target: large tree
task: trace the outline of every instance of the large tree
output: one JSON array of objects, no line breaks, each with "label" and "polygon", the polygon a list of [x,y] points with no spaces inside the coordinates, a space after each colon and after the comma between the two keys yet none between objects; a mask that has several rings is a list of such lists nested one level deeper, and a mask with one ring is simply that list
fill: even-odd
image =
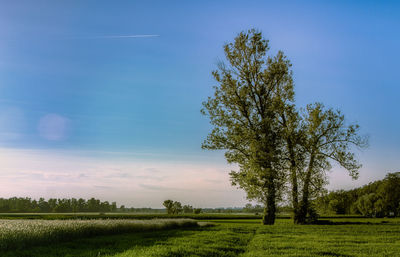
[{"label": "large tree", "polygon": [[212,73],[217,83],[214,88],[215,92],[203,105],[202,113],[208,116],[214,128],[203,144],[204,149],[226,149],[225,156],[228,162],[237,164],[240,169],[231,172],[232,183],[239,186],[245,190],[249,199],[255,199],[265,204],[263,224],[275,224],[276,200],[284,181],[284,162],[282,150],[283,146],[282,127],[279,123],[279,110],[293,101],[293,90],[292,75],[290,69],[290,64],[282,52],[278,52],[275,56],[266,56],[269,49],[268,41],[262,38],[262,34],[254,29],[238,34],[233,43],[225,44],[224,49],[227,62],[220,62],[217,70]]},{"label": "large tree", "polygon": [[358,171],[361,165],[355,157],[353,147],[363,148],[367,146],[369,138],[359,135],[359,125],[355,124],[347,124],[343,115],[340,111],[332,109],[325,109],[322,103],[308,104],[299,123],[301,134],[301,140],[299,140],[300,150],[303,154],[303,163],[302,167],[299,171],[298,176],[302,186],[301,202],[297,204],[297,210],[295,210],[295,223],[305,224],[307,215],[310,211],[310,198],[317,195],[321,190],[326,181],[325,172],[331,168],[331,163],[335,162],[348,171],[350,176],[355,179],[358,177]]},{"label": "large tree", "polygon": [[[312,211],[310,200],[320,192],[327,181],[325,172],[331,168],[331,162],[334,161],[349,171],[352,178],[357,178],[360,165],[356,159],[352,147],[366,147],[367,139],[358,135],[359,125],[346,125],[343,114],[332,109],[325,110],[323,105],[319,103],[308,105],[303,113],[299,112],[294,103],[294,94],[291,64],[280,50],[275,56],[266,56],[269,49],[268,42],[262,38],[261,33],[253,30],[238,34],[233,43],[224,45],[226,61],[219,63],[218,69],[212,73],[217,83],[214,95],[204,102],[202,112],[210,118],[213,129],[203,144],[204,149],[224,149],[227,162],[237,164],[239,169],[230,173],[232,183],[245,190],[249,199],[264,203],[265,209],[263,219],[263,224],[273,224],[275,219],[276,201],[284,194],[288,195],[292,203],[295,223],[305,224],[307,215]],[[291,187],[287,191],[286,184]]]}]

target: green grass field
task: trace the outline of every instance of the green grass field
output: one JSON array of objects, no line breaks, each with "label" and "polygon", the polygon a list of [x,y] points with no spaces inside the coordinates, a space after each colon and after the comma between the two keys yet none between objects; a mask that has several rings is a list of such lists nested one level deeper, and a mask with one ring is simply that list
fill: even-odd
[{"label": "green grass field", "polygon": [[[78,219],[153,219],[184,218],[195,219],[199,220],[220,219],[262,219],[261,215],[249,214],[227,214],[213,213],[191,214],[173,214],[175,215],[156,213],[158,214],[142,213],[106,213],[102,214],[98,213],[75,213],[77,214],[69,213],[0,213],[0,219],[36,219],[55,220]],[[279,215],[278,218],[290,218],[290,215]]]},{"label": "green grass field", "polygon": [[117,257],[140,256],[343,256],[400,256],[400,219],[370,219],[343,218],[339,219],[330,219],[329,223],[323,221],[321,225],[293,225],[291,220],[280,218],[274,226],[261,226],[259,220],[243,219],[222,219],[210,220],[216,226],[209,226],[174,228],[164,230],[135,232],[91,237],[84,237],[66,242],[53,243],[49,245],[34,246],[26,248],[1,252],[0,256],[8,257],[12,256],[25,257],[45,257],[56,256],[60,257],[73,256],[113,256]]}]

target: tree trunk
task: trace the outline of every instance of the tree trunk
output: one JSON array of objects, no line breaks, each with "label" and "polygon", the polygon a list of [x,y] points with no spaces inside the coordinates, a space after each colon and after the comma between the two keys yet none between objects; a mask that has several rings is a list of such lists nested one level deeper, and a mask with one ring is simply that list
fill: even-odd
[{"label": "tree trunk", "polygon": [[[287,135],[286,137],[286,141],[288,149],[290,162],[290,175],[292,187],[292,199],[293,213],[294,223],[297,224],[298,222],[298,218],[299,209],[298,211],[299,206],[298,201],[298,186],[297,173],[296,160],[294,148],[294,144],[295,144],[292,140],[291,135]],[[282,113],[281,116],[283,122],[283,126],[288,129],[285,113]]]},{"label": "tree trunk", "polygon": [[293,213],[294,223],[297,224],[298,222],[298,211],[299,213],[298,206],[298,188],[297,173],[295,157],[292,141],[288,137],[287,142],[289,150],[290,162],[290,173],[292,188],[292,197]]},{"label": "tree trunk", "polygon": [[263,220],[262,221],[264,225],[273,225],[275,221],[276,215],[276,192],[275,183],[274,179],[270,179],[268,182],[267,189],[267,198],[266,205],[264,208]]},{"label": "tree trunk", "polygon": [[309,207],[309,189],[314,162],[315,157],[314,153],[311,153],[310,161],[309,164],[304,182],[303,190],[302,195],[302,199],[298,213],[297,223],[300,224],[304,224],[306,223],[306,219]]},{"label": "tree trunk", "polygon": [[292,193],[292,199],[293,211],[293,215],[294,223],[297,224],[299,223],[299,213],[298,194],[298,187],[297,180],[296,167],[291,167]]}]

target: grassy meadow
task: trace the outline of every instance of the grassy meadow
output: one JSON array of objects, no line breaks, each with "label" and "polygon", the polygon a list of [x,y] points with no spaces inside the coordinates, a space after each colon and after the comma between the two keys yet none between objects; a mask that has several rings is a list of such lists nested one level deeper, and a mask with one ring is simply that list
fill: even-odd
[{"label": "grassy meadow", "polygon": [[[31,244],[21,247],[2,249],[0,256],[36,257],[44,257],[57,256],[61,257],[74,256],[112,256],[117,257],[140,256],[343,256],[400,256],[400,219],[377,219],[355,218],[322,219],[319,225],[293,225],[290,219],[278,219],[274,226],[262,226],[259,219],[225,219],[208,220],[206,224],[202,220],[199,226],[193,226],[192,220],[185,226],[166,226],[162,229],[122,229],[108,233],[77,234],[74,238],[60,236],[58,240]],[[121,224],[122,220],[87,220],[88,227],[107,222],[117,222],[121,227],[128,223]],[[150,222],[167,222],[166,221],[141,221],[141,225]],[[75,221],[53,221],[61,224]],[[48,222],[50,221],[34,220],[31,222]],[[4,228],[4,223],[9,221],[2,221],[0,227]],[[6,234],[2,234],[1,240],[4,240]],[[69,225],[59,225],[63,228]],[[137,221],[131,221],[137,225]]]}]

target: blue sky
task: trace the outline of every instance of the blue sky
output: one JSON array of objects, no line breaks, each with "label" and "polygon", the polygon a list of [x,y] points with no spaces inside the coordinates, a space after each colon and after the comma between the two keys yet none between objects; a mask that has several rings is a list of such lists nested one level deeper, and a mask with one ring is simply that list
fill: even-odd
[{"label": "blue sky", "polygon": [[[238,32],[251,28],[258,28],[270,41],[272,54],[282,49],[292,62],[296,87],[296,100],[300,107],[315,101],[322,101],[326,106],[340,108],[349,120],[359,122],[363,133],[370,134],[370,148],[359,154],[363,166],[359,181],[352,181],[337,167],[331,174],[331,188],[348,188],[382,178],[387,172],[399,170],[400,136],[398,68],[400,37],[400,5],[394,1],[275,1],[148,1],[144,4],[137,1],[1,1],[0,6],[0,147],[3,154],[0,182],[3,187],[2,195],[61,197],[92,196],[136,206],[160,206],[163,198],[168,197],[201,206],[232,206],[246,204],[244,193],[230,186],[227,173],[232,168],[226,165],[221,152],[205,152],[199,148],[210,129],[207,118],[200,115],[201,102],[211,95],[214,82],[210,76],[218,60],[223,59],[222,44],[232,41]],[[129,38],[129,35],[157,35],[150,37]],[[116,190],[115,184],[124,185],[124,190]],[[205,190],[210,201],[202,199]],[[186,177],[185,182],[176,178]]]}]

